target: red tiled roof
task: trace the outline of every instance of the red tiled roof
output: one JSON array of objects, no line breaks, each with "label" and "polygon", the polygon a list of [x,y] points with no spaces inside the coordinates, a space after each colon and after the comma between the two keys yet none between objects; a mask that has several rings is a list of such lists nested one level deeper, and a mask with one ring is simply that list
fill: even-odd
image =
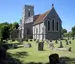
[{"label": "red tiled roof", "polygon": [[34,23],[40,15],[39,13],[38,15],[34,15]]},{"label": "red tiled roof", "polygon": [[34,21],[34,25],[39,23],[43,22],[43,21],[48,13],[51,11],[49,9],[48,11],[40,15],[39,16],[35,22]]}]

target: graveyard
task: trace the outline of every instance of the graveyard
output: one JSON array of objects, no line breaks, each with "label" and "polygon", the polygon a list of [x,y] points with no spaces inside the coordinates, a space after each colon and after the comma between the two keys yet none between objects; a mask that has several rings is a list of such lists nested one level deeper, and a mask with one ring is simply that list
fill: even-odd
[{"label": "graveyard", "polygon": [[[61,61],[66,62],[63,64],[75,64],[75,40],[71,40],[73,39],[69,40],[72,42],[67,44],[66,40],[61,40],[62,44],[62,47],[59,40],[58,39],[56,43],[56,40],[51,41],[53,42],[53,44],[54,48],[52,48],[54,49],[50,48],[49,44],[50,46],[49,41],[47,41],[45,40],[43,44],[43,50],[38,50],[38,42],[37,42],[33,40],[24,41],[20,44],[18,44],[16,48],[11,48],[7,50],[7,54],[8,52],[13,59],[14,57],[15,62],[19,62],[15,64],[49,64],[49,55],[55,53],[57,53],[59,56],[61,60],[59,61],[63,62]],[[18,43],[20,42],[16,41],[11,42],[9,39],[8,43],[11,43],[9,42],[13,43]],[[70,52],[69,50],[70,46],[72,48]]]}]

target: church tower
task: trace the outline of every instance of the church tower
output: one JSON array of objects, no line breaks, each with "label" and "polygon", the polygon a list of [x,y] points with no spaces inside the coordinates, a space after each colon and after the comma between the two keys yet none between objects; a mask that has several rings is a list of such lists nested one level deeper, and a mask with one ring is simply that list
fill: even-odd
[{"label": "church tower", "polygon": [[23,9],[23,14],[22,21],[24,25],[25,23],[25,22],[29,17],[34,16],[34,6],[30,5],[25,5]]},{"label": "church tower", "polygon": [[24,26],[26,23],[26,21],[29,17],[34,16],[34,6],[30,5],[25,5],[23,9],[23,13],[22,20],[22,38],[24,38],[24,33],[25,29]]}]

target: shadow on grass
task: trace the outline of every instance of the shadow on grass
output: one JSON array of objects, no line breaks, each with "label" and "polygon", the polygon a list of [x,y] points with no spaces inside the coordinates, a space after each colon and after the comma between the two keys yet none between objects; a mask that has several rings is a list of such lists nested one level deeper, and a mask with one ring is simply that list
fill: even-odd
[{"label": "shadow on grass", "polygon": [[64,57],[60,57],[60,61],[65,63],[66,64],[71,62],[71,64],[75,64],[75,58]]},{"label": "shadow on grass", "polygon": [[[28,56],[28,53],[27,52],[17,52],[16,54],[7,53],[7,61],[9,62],[7,64],[23,64],[23,61],[19,60],[19,58],[23,58],[24,57],[25,58],[26,56]],[[15,57],[15,58],[14,57]],[[6,63],[5,64],[6,64]]]},{"label": "shadow on grass", "polygon": [[[41,62],[30,62],[28,63],[24,63],[27,64],[45,64]],[[44,63],[47,64],[51,64],[49,63]]]},{"label": "shadow on grass", "polygon": [[22,58],[28,56],[28,53],[26,52],[18,52],[14,54],[11,54],[11,56],[15,56],[17,58]]},{"label": "shadow on grass", "polygon": [[[64,57],[60,57],[60,63],[58,64],[75,64],[75,58]],[[48,61],[48,63],[36,62],[29,62],[24,64],[50,64]]]}]

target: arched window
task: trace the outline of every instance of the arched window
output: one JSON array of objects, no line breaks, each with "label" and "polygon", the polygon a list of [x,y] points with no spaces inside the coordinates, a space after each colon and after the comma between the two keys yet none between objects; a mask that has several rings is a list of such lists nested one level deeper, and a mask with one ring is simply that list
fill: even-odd
[{"label": "arched window", "polygon": [[48,31],[50,31],[50,21],[48,21]]},{"label": "arched window", "polygon": [[52,19],[52,31],[54,31],[54,19]]},{"label": "arched window", "polygon": [[58,24],[59,25],[57,20],[56,24],[56,28],[57,32],[59,28]]},{"label": "arched window", "polygon": [[30,17],[30,10],[28,13],[28,17]]}]

